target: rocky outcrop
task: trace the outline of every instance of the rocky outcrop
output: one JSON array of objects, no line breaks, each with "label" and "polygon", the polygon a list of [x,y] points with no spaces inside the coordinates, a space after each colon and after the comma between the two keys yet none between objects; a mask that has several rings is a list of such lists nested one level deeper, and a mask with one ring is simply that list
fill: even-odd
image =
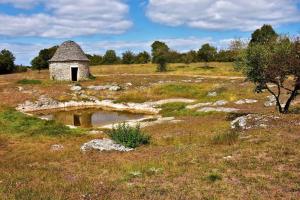
[{"label": "rocky outcrop", "polygon": [[268,115],[250,114],[248,115],[242,116],[237,118],[231,122],[231,128],[234,129],[239,129],[246,130],[254,128],[264,128],[269,126],[270,122],[270,121],[279,119],[279,117],[275,116]]},{"label": "rocky outcrop", "polygon": [[[125,123],[131,127],[136,127],[138,125],[142,128],[149,126],[166,123],[176,123],[181,122],[181,120],[177,120],[173,117],[165,117],[158,116],[154,117],[151,117],[134,120],[129,120]],[[115,124],[110,124],[101,127],[99,128],[108,129],[112,129]]]},{"label": "rocky outcrop", "polygon": [[125,146],[115,143],[113,140],[109,139],[96,139],[82,145],[80,149],[83,152],[92,151],[90,150],[105,151],[115,151],[128,152],[134,150],[131,148],[126,148]]},{"label": "rocky outcrop", "polygon": [[41,96],[38,101],[34,102],[27,101],[23,104],[18,105],[16,109],[22,112],[31,112],[36,111],[56,109],[60,109],[74,107],[97,107],[110,109],[116,111],[126,111],[140,113],[158,114],[161,109],[157,107],[163,104],[177,102],[191,103],[195,101],[190,99],[169,99],[152,102],[138,103],[114,103],[113,100],[97,100],[95,99],[87,101],[76,101],[60,102],[52,99],[45,96]]}]

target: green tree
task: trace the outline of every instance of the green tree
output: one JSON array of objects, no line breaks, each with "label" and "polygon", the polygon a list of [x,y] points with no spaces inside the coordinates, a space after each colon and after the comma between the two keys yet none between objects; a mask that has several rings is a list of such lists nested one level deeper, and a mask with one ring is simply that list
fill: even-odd
[{"label": "green tree", "polygon": [[271,42],[273,42],[278,38],[278,34],[276,33],[271,25],[264,25],[259,29],[258,29],[252,33],[252,35],[251,39],[250,44],[267,44]]},{"label": "green tree", "polygon": [[49,68],[49,61],[54,55],[58,47],[59,46],[53,46],[53,47],[46,49],[44,49],[40,51],[38,56],[36,57],[31,61],[32,69],[37,70],[45,69]]},{"label": "green tree", "polygon": [[103,61],[103,57],[100,55],[94,55],[96,54],[92,55],[87,54],[87,58],[88,57],[90,61],[90,65],[93,66],[101,65]]},{"label": "green tree", "polygon": [[181,63],[182,61],[182,54],[178,52],[173,50],[169,50],[167,54],[168,54],[167,57],[169,63]]},{"label": "green tree", "polygon": [[163,72],[167,71],[167,67],[169,52],[169,48],[165,43],[158,41],[156,41],[151,45],[152,49],[152,62],[157,64],[157,69],[159,72]]},{"label": "green tree", "polygon": [[4,49],[0,53],[0,74],[5,74],[14,72],[16,69],[16,67],[14,63],[15,59],[14,55],[9,51]]},{"label": "green tree", "polygon": [[207,63],[213,61],[215,61],[215,58],[217,54],[217,49],[209,44],[208,43],[203,45],[201,45],[203,46],[199,49],[198,54],[199,61],[203,61]]},{"label": "green tree", "polygon": [[[271,43],[258,43],[250,45],[248,47],[242,54],[236,64],[238,69],[242,70],[247,77],[247,79],[253,82],[256,86],[256,91],[259,92],[266,90],[274,96],[276,100],[278,109],[280,113],[288,113],[292,101],[298,96],[300,88],[300,42],[298,38],[295,42],[291,42],[289,38],[281,38]],[[287,98],[281,97],[284,92],[288,94]],[[277,87],[273,88],[269,86],[274,83]],[[285,100],[286,100],[284,105],[280,104]]]},{"label": "green tree", "polygon": [[125,64],[133,64],[135,61],[135,55],[134,53],[130,51],[127,51],[123,53],[122,56],[122,63]]},{"label": "green tree", "polygon": [[157,67],[157,71],[160,72],[166,72],[167,70],[167,65],[168,61],[167,54],[166,52],[162,52],[156,56]]},{"label": "green tree", "polygon": [[163,53],[166,57],[169,51],[169,48],[164,42],[156,41],[151,45],[152,49],[152,62],[154,63],[158,63],[158,58],[161,58],[161,56]]},{"label": "green tree", "polygon": [[136,56],[135,61],[136,64],[145,64],[150,62],[151,61],[151,57],[149,53],[145,51],[144,51],[142,52],[141,52]]},{"label": "green tree", "polygon": [[231,62],[235,61],[235,57],[236,57],[233,51],[231,50],[221,50],[217,53],[216,58],[215,60],[219,62]]},{"label": "green tree", "polygon": [[103,62],[101,63],[106,64],[115,64],[119,63],[119,59],[120,60],[117,56],[115,51],[113,50],[107,50],[104,56],[103,57]]},{"label": "green tree", "polygon": [[196,51],[192,50],[188,52],[187,53],[182,55],[182,59],[184,63],[188,64],[197,62],[198,60],[198,56]]}]

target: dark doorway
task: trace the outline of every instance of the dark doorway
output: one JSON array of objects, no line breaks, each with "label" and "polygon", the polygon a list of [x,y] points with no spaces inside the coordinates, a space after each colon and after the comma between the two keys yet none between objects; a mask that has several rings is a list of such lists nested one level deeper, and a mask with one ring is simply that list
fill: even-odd
[{"label": "dark doorway", "polygon": [[81,126],[80,116],[79,115],[75,115],[73,116],[74,120],[74,126]]},{"label": "dark doorway", "polygon": [[72,77],[72,81],[78,81],[77,76],[78,78],[78,68],[71,68]]}]

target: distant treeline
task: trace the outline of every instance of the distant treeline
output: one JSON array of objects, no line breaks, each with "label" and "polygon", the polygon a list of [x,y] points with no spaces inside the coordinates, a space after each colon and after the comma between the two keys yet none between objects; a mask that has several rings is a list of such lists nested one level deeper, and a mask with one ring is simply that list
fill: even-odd
[{"label": "distant treeline", "polygon": [[[211,44],[203,44],[198,51],[193,50],[183,53],[181,53],[169,48],[166,43],[159,41],[155,41],[151,46],[151,54],[145,51],[138,53],[134,53],[131,51],[126,51],[119,57],[114,50],[107,50],[104,55],[91,55],[87,54],[87,56],[90,60],[90,65],[102,65],[125,64],[137,64],[156,63],[163,69],[158,69],[163,71],[167,63],[186,63],[186,64],[198,62],[234,62],[238,56],[242,49],[248,48],[246,44],[239,40],[236,40],[231,42],[231,43],[227,49],[219,50]],[[26,68],[22,66],[17,66],[14,64],[15,58],[11,52],[7,50],[2,50],[0,53],[0,74],[9,73],[22,70],[26,70]],[[41,50],[37,56],[31,61],[31,68],[38,70],[49,68],[49,61],[57,50],[58,46],[54,46],[50,48]],[[269,25],[265,25],[265,31],[261,33],[258,29],[252,34],[252,38],[250,42],[258,40],[264,36],[269,34],[270,30],[274,29]]]},{"label": "distant treeline", "polygon": [[166,61],[168,63],[183,63],[208,62],[214,62],[212,61],[221,62],[232,62],[235,60],[236,54],[234,42],[229,49],[223,50],[218,51],[217,48],[207,43],[203,45],[198,51],[192,50],[185,53],[181,53],[171,49],[163,42],[159,41],[155,41],[152,45],[152,52],[151,54],[145,51],[136,54],[131,51],[124,52],[121,56],[117,56],[116,52],[113,50],[107,50],[104,55],[92,55],[86,54],[90,60],[90,65],[94,66],[95,65],[100,65],[123,64],[143,64],[153,62],[151,63],[156,63],[155,61],[157,52],[161,51],[165,51]]}]

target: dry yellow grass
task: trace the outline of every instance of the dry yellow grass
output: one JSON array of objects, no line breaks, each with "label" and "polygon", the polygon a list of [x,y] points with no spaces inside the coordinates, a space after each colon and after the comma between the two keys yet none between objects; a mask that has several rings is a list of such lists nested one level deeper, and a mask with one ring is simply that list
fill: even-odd
[{"label": "dry yellow grass", "polygon": [[[81,153],[79,149],[82,144],[92,139],[106,137],[105,134],[96,135],[40,136],[22,136],[0,132],[0,199],[56,199],[209,199],[300,199],[300,160],[300,126],[295,125],[300,122],[298,114],[280,115],[281,119],[271,124],[268,128],[258,128],[239,133],[239,138],[230,143],[214,142],[214,138],[219,137],[230,131],[230,121],[227,114],[214,113],[197,116],[192,113],[175,116],[183,122],[172,124],[164,124],[148,127],[143,130],[151,135],[151,145],[143,146],[130,153],[106,152],[97,152]],[[124,84],[130,81],[134,85],[127,90],[119,92],[90,92],[102,98],[110,97],[120,101],[141,101],[180,97],[195,98],[200,102],[213,101],[223,99],[233,101],[243,98],[252,98],[260,100],[257,104],[241,105],[237,106],[231,102],[228,106],[240,108],[244,112],[265,113],[277,115],[272,107],[267,109],[262,106],[267,94],[253,94],[253,85],[249,83],[244,83],[242,79],[234,80],[215,78],[211,79],[205,78],[202,83],[186,83],[181,80],[193,79],[190,75],[199,73],[186,68],[178,68],[178,71],[171,71],[163,75],[141,75],[135,76],[134,74],[155,73],[155,66],[150,67],[148,71],[138,66],[103,66],[91,68],[95,75],[114,74],[110,76],[100,77],[93,81],[82,82],[81,86],[109,84],[113,83]],[[27,100],[32,100],[43,94],[66,100],[71,99],[69,83],[60,83],[48,81],[48,71],[40,73],[32,72],[0,76],[1,113],[5,106],[13,107]],[[19,85],[15,82],[24,78],[42,80],[42,85]],[[240,75],[231,71],[233,67],[227,66],[220,75],[233,76]],[[51,152],[50,147],[54,144],[62,144],[65,148],[60,152]],[[210,98],[205,94],[212,90],[218,90],[220,96]],[[26,91],[35,90],[35,93],[25,93],[17,89],[21,86]],[[215,76],[219,74],[211,69],[204,73]],[[162,80],[175,82],[155,84]],[[133,74],[120,76],[115,73],[124,73]]]}]

